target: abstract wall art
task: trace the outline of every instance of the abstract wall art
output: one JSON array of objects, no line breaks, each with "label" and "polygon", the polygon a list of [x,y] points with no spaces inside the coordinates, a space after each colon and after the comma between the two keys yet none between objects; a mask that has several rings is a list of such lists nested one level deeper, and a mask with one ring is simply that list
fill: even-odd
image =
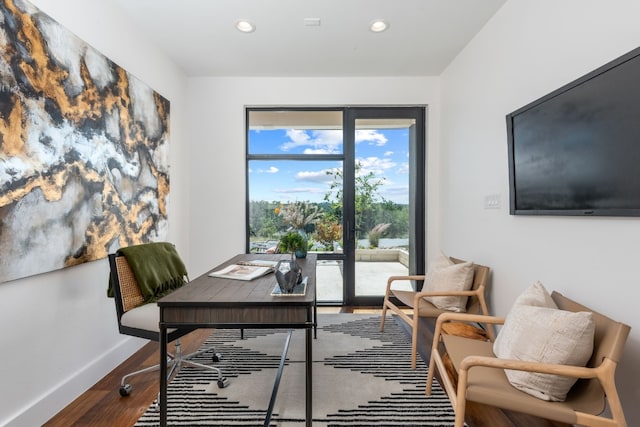
[{"label": "abstract wall art", "polygon": [[169,101],[100,53],[25,0],[0,0],[0,283],[100,259],[121,246],[165,239],[167,234],[167,216],[169,192]]}]

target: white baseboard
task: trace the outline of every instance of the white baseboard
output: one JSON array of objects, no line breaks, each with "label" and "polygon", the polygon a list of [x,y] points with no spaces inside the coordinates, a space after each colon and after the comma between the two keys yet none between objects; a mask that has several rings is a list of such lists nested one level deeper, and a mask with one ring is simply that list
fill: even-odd
[{"label": "white baseboard", "polygon": [[[59,385],[45,392],[41,397],[30,403],[13,415],[4,420],[0,420],[0,426],[11,427],[24,427],[42,425],[64,408],[75,399],[95,384],[108,373],[141,348],[149,341],[131,337],[124,337],[120,343],[110,350],[88,364]],[[118,393],[118,389],[114,389],[114,393]]]}]

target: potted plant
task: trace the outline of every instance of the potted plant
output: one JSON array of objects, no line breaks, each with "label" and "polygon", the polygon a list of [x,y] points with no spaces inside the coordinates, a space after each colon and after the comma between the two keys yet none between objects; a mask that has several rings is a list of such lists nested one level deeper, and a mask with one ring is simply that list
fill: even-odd
[{"label": "potted plant", "polygon": [[279,243],[279,248],[281,253],[291,253],[291,258],[293,261],[296,252],[301,252],[306,254],[307,246],[308,244],[305,238],[299,233],[294,231],[290,231],[281,237]]},{"label": "potted plant", "polygon": [[296,232],[292,231],[282,236],[279,242],[279,248],[281,253],[291,253],[291,260],[280,260],[276,266],[275,271],[276,279],[281,290],[285,293],[292,293],[295,287],[302,280],[301,269],[295,259],[295,255],[296,251],[306,250],[307,243],[303,236]]}]

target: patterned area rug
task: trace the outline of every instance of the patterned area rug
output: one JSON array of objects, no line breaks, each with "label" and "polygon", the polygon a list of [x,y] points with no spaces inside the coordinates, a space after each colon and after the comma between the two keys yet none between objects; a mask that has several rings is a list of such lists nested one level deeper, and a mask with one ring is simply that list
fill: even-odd
[{"label": "patterned area rug", "polygon": [[[320,314],[317,336],[313,343],[313,426],[453,426],[454,415],[450,402],[437,382],[430,397],[424,394],[427,371],[425,363],[419,359],[417,370],[410,368],[410,338],[392,318],[387,320],[384,333],[379,332],[379,315],[342,314]],[[217,387],[214,373],[195,368],[186,367],[170,382],[168,390],[168,424],[174,426],[263,426],[273,385],[287,334],[285,330],[245,330],[243,341],[238,330],[216,330],[202,346],[214,347],[224,358],[216,364],[231,382],[224,390]],[[294,330],[271,421],[271,426],[303,426],[305,409],[304,350],[304,330]],[[153,404],[135,425],[141,427],[158,425],[158,410]],[[202,363],[211,363],[209,354],[198,360]]]}]

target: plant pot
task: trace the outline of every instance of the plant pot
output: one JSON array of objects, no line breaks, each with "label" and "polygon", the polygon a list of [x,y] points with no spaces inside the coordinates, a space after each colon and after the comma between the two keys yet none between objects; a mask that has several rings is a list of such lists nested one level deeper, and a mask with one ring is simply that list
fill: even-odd
[{"label": "plant pot", "polygon": [[283,293],[292,293],[295,287],[300,281],[302,278],[302,271],[301,269],[295,260],[282,260],[277,263],[275,270],[275,274],[278,285]]}]

